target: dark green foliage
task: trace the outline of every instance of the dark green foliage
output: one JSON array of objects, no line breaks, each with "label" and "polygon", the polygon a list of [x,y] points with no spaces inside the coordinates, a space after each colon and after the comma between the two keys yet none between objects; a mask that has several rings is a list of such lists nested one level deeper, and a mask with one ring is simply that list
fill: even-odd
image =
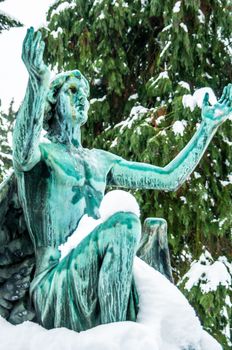
[{"label": "dark green foliage", "polygon": [[[194,133],[196,123],[200,121],[200,109],[196,107],[192,113],[189,108],[183,109],[182,99],[183,95],[193,93],[196,88],[211,86],[218,98],[224,85],[232,81],[231,41],[232,23],[232,8],[230,0],[214,1],[194,1],[184,0],[180,2],[151,0],[97,0],[93,1],[77,0],[63,1],[59,0],[51,8],[48,15],[49,25],[43,32],[46,43],[46,60],[59,71],[77,68],[81,70],[89,80],[91,85],[91,105],[88,122],[84,131],[84,142],[86,146],[107,149],[129,159],[165,166],[180,151]],[[191,262],[199,257],[203,246],[207,247],[215,259],[222,254],[231,259],[231,229],[232,223],[231,200],[231,187],[232,159],[231,144],[232,140],[231,122],[227,121],[220,129],[191,179],[175,193],[165,193],[151,191],[135,192],[144,217],[152,216],[163,217],[168,221],[169,240],[176,279],[180,279],[188,269]],[[229,346],[221,332],[222,317],[219,308],[211,309],[211,319],[204,312],[207,308],[207,302],[202,302],[201,320],[207,329],[224,344],[226,350]],[[193,304],[197,309],[200,298],[211,300],[210,294],[204,295],[197,286],[188,295]],[[180,120],[184,126],[183,135],[173,133],[173,124]],[[221,286],[213,295],[214,300],[221,300]],[[138,109],[131,110],[136,105]]]},{"label": "dark green foliage", "polygon": [[[0,183],[6,175],[9,174],[9,171],[12,166],[11,145],[12,133],[15,116],[15,113],[13,109],[13,105],[14,101],[12,100],[9,108],[8,113],[4,113],[4,112],[0,110]],[[0,34],[4,30],[8,30],[13,27],[19,27],[23,25],[17,20],[12,18],[7,14],[0,11]],[[0,3],[4,1],[6,0],[0,0]],[[1,105],[1,99],[0,101],[0,107]]]},{"label": "dark green foliage", "polygon": [[[231,308],[229,305],[225,305],[225,299],[228,294],[228,290],[221,286],[218,287],[217,292],[199,293],[200,284],[193,287],[190,293],[188,293],[183,289],[190,303],[194,304],[198,315],[200,319],[204,321],[204,326],[206,330],[210,332],[213,336],[217,338],[220,344],[225,344],[225,349],[230,348],[226,346],[228,340],[224,334],[224,329],[229,327],[228,320],[231,320],[232,315],[231,312]],[[212,327],[216,322],[217,328]]]},{"label": "dark green foliage", "polygon": [[[208,284],[206,276],[208,272],[208,268],[215,271],[213,278],[214,280],[218,278],[217,275],[220,269],[220,274],[225,276],[231,274],[231,269],[229,261],[225,257],[221,257],[215,261],[207,250],[203,249],[203,253],[198,261],[193,262],[191,269],[195,269],[196,265],[200,266],[200,270],[197,268],[198,272],[201,270],[200,277],[195,285],[195,282],[191,289],[187,288],[185,284],[188,280],[187,276],[184,276],[179,286],[186,295],[189,301],[195,304],[195,309],[200,319],[204,320],[204,328],[213,334],[218,339],[221,344],[229,344],[230,322],[232,316],[232,312],[230,300],[232,295],[231,284],[229,280],[224,279],[223,285],[218,286],[215,292],[215,287],[214,283]],[[217,328],[211,326],[217,323]],[[201,293],[198,293],[200,289]]]},{"label": "dark green foliage", "polygon": [[[4,30],[8,30],[13,27],[19,27],[23,25],[17,20],[12,18],[7,14],[3,12],[2,13],[0,9],[0,33]],[[0,2],[6,1],[4,0],[0,0]]]}]

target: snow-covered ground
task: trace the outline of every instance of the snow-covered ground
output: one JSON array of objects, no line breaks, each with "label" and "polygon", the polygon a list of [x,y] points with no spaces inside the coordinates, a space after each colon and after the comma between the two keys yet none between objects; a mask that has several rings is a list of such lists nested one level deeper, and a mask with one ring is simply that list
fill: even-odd
[{"label": "snow-covered ground", "polygon": [[[47,330],[36,324],[31,322],[26,322],[15,327],[2,318],[0,318],[0,350],[40,350],[44,348],[48,350],[142,350],[185,350],[189,349],[196,350],[222,350],[221,346],[210,336],[203,330],[197,317],[193,309],[178,288],[170,282],[161,274],[152,268],[140,259],[136,257],[134,261],[134,276],[140,300],[139,310],[137,322],[122,322],[102,325],[84,332],[79,333],[63,328]],[[118,209],[118,201],[114,200],[119,196],[123,197],[123,201],[120,202],[120,210],[131,211],[139,215],[138,206],[133,196],[123,191],[113,191],[108,193],[102,204],[101,213],[103,222]],[[98,220],[91,219],[89,223],[89,231],[98,224]],[[72,244],[68,244],[66,249],[72,249],[72,245],[77,238],[77,234],[73,240]]]}]

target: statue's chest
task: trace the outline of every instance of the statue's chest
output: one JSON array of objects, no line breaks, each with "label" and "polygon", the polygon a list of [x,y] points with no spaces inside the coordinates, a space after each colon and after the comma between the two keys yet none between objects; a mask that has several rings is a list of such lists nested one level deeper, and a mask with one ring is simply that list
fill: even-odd
[{"label": "statue's chest", "polygon": [[89,151],[82,150],[84,151],[80,152],[77,152],[71,155],[70,159],[70,163],[72,163],[72,166],[78,178],[81,178],[85,183],[93,185],[95,183],[102,182],[105,176],[104,171],[105,173],[104,168],[100,163],[96,156]]},{"label": "statue's chest", "polygon": [[49,145],[50,147],[46,146],[43,150],[43,157],[47,165],[50,170],[52,177],[55,177],[57,183],[72,183],[81,186],[87,183],[94,186],[94,183],[99,183],[104,182],[105,174],[104,167],[102,167],[95,154],[94,154],[89,150],[82,149],[79,151],[68,152],[67,150],[60,147],[53,147]]},{"label": "statue's chest", "polygon": [[78,205],[82,202],[85,208],[85,213],[93,217],[98,218],[98,209],[104,194],[105,188],[106,169],[95,154],[88,150],[75,151],[71,153],[69,152],[60,150],[55,152],[56,151],[50,151],[44,159],[50,172],[50,183],[52,187],[52,192],[57,194],[57,193],[62,192],[65,197],[69,200],[72,205]]}]

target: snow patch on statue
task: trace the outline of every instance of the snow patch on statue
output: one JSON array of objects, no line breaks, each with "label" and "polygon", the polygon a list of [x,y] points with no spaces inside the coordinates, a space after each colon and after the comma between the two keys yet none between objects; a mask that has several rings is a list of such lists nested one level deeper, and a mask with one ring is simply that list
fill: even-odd
[{"label": "snow patch on statue", "polygon": [[79,223],[77,228],[64,244],[60,245],[59,248],[61,255],[60,260],[67,256],[72,249],[73,249],[99,225],[105,221],[109,218],[114,214],[118,212],[131,212],[140,217],[140,209],[138,204],[134,196],[126,191],[120,190],[115,190],[107,193],[104,197],[102,201],[99,209],[100,215],[100,219],[96,220],[86,214],[82,217]]},{"label": "snow patch on statue", "polygon": [[203,100],[206,93],[210,94],[209,95],[209,101],[211,105],[212,105],[216,104],[217,100],[215,95],[212,89],[208,87],[206,87],[195,90],[194,95],[188,94],[183,95],[182,102],[184,108],[190,108],[191,111],[193,111],[197,105],[200,108],[202,108]]},{"label": "snow patch on statue", "polygon": [[108,192],[104,197],[102,201],[99,209],[100,215],[102,220],[105,221],[111,216],[115,213],[120,211],[125,212],[131,212],[135,214],[139,217],[140,217],[140,209],[136,199],[133,195],[128,192],[121,190],[113,190],[115,191]]}]

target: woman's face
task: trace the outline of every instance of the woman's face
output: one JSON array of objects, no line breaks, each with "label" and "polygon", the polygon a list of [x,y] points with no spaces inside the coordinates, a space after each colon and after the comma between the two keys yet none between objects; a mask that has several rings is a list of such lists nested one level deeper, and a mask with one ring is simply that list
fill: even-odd
[{"label": "woman's face", "polygon": [[64,123],[73,130],[77,126],[81,126],[86,122],[88,117],[87,113],[89,108],[89,103],[87,99],[86,89],[86,85],[83,79],[79,79],[75,77],[69,77],[66,81],[61,88],[58,95],[56,107],[58,113]]}]

